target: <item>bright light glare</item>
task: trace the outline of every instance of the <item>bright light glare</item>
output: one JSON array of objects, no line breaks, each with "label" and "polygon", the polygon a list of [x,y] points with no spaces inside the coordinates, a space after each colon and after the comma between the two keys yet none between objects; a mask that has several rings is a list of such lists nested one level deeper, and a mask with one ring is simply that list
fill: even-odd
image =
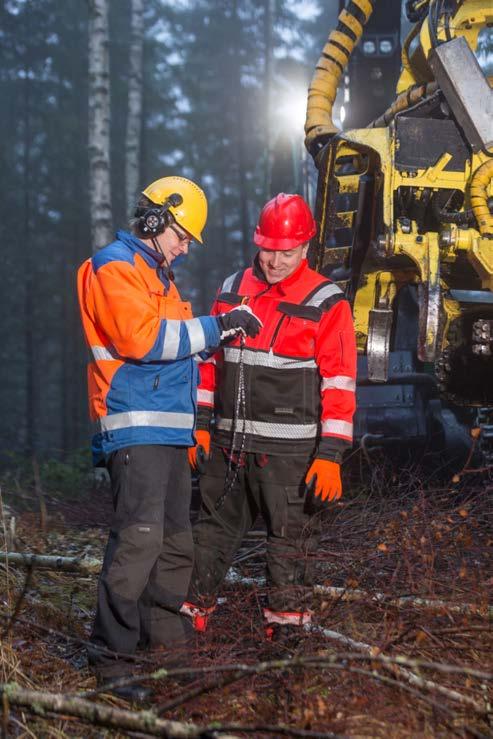
[{"label": "bright light glare", "polygon": [[375,54],[376,50],[376,45],[374,41],[368,40],[363,42],[363,53],[366,55],[370,55]]},{"label": "bright light glare", "polygon": [[346,111],[344,106],[342,106],[341,105],[339,119],[340,117],[341,124],[343,124],[346,116]]},{"label": "bright light glare", "polygon": [[287,94],[281,103],[279,109],[281,119],[286,130],[302,135],[306,116],[307,98],[306,93],[296,92],[298,93]]}]

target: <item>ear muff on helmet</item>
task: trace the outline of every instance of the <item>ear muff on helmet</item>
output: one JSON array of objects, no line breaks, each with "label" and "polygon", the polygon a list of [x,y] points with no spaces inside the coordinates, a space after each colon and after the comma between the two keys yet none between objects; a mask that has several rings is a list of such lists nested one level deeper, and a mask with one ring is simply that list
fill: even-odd
[{"label": "ear muff on helmet", "polygon": [[139,218],[138,225],[140,232],[145,236],[155,236],[163,232],[167,225],[169,225],[169,213],[163,213],[162,208],[151,208],[146,210],[142,213],[141,209],[137,209],[135,216]]},{"label": "ear muff on helmet", "polygon": [[169,210],[170,207],[178,207],[183,201],[182,196],[178,193],[171,193],[161,206],[149,208],[138,207],[135,212],[135,217],[138,218],[138,227],[143,236],[153,237],[158,235],[164,231],[167,226],[175,220]]},{"label": "ear muff on helmet", "polygon": [[142,191],[142,195],[151,201],[148,207],[159,209],[172,195],[180,195],[183,200],[179,203],[170,203],[170,213],[177,224],[189,234],[190,234],[195,242],[203,243],[202,232],[206,225],[208,208],[205,193],[196,183],[183,177],[175,176],[169,176],[159,179],[150,184]]}]

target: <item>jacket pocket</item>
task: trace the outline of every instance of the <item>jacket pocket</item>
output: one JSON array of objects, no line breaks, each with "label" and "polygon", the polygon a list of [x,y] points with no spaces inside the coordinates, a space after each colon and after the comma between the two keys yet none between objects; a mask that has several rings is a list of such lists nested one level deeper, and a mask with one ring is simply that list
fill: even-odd
[{"label": "jacket pocket", "polygon": [[277,309],[282,313],[288,316],[296,317],[315,322],[320,322],[322,316],[322,312],[320,308],[313,306],[308,306],[285,302],[280,302]]}]

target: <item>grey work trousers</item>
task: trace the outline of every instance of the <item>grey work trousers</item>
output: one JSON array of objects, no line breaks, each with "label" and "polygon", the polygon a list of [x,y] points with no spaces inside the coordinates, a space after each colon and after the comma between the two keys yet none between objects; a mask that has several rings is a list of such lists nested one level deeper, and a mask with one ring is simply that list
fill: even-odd
[{"label": "grey work trousers", "polygon": [[193,544],[189,514],[191,491],[190,473],[186,448],[158,445],[143,445],[121,449],[110,455],[107,464],[110,476],[114,511],[98,587],[97,607],[88,654],[90,664],[103,678],[129,673],[129,663],[124,659],[112,659],[97,647],[102,647],[118,653],[133,654],[138,649],[186,645],[192,634],[189,620],[180,615],[179,611],[188,589],[193,561]]},{"label": "grey work trousers", "polygon": [[193,529],[195,560],[187,601],[206,607],[215,604],[217,592],[245,535],[261,512],[267,528],[266,570],[269,608],[276,611],[303,612],[312,604],[312,587],[314,576],[314,554],[317,550],[320,537],[320,515],[314,515],[314,510],[306,496],[304,479],[310,462],[306,455],[270,456],[251,453],[245,454],[245,463],[238,471],[238,477],[233,488],[226,497],[223,506],[216,510],[215,505],[223,492],[228,462],[227,454],[221,448],[213,447],[205,472],[200,481],[202,504],[198,519]]}]

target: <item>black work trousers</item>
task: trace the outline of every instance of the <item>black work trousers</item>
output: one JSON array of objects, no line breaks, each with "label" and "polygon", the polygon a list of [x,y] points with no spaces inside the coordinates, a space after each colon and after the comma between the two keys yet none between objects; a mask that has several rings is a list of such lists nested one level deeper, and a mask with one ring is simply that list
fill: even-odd
[{"label": "black work trousers", "polygon": [[269,456],[250,453],[244,455],[246,464],[238,469],[238,477],[232,490],[228,493],[222,506],[216,510],[215,505],[223,492],[228,462],[227,454],[221,448],[213,447],[211,456],[200,482],[202,501],[199,517],[193,529],[195,559],[190,588],[187,600],[197,605],[210,606],[215,603],[217,592],[246,533],[261,512],[267,528],[266,576],[268,588],[268,607],[276,611],[302,612],[311,607],[314,573],[314,554],[318,547],[320,536],[320,516],[315,514],[310,501],[306,499],[304,479],[310,463],[306,455],[280,456]]},{"label": "black work trousers", "polygon": [[190,473],[186,449],[159,445],[143,445],[121,449],[110,455],[107,464],[110,476],[114,511],[98,589],[97,609],[91,637],[92,646],[88,650],[89,661],[101,677],[110,677],[128,673],[131,669],[126,659],[114,659],[104,654],[98,647],[103,647],[117,653],[132,654],[138,649],[185,646],[191,635],[189,620],[178,613],[188,589],[193,561],[193,544],[189,514],[191,491]]}]

